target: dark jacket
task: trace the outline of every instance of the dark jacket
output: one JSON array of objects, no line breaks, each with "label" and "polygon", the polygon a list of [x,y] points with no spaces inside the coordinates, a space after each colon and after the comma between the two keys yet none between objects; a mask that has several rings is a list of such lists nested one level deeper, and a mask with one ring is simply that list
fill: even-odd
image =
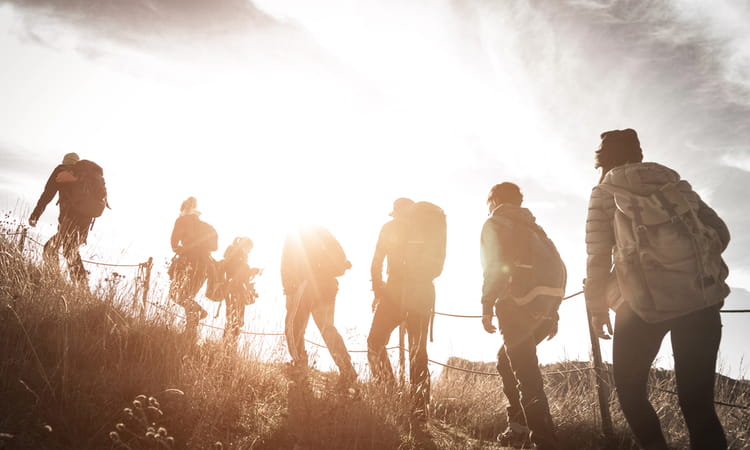
[{"label": "dark jacket", "polygon": [[566,271],[554,246],[541,228],[535,223],[535,218],[528,209],[510,204],[504,204],[496,208],[483,226],[480,245],[480,256],[484,274],[484,281],[482,291],[482,303],[483,315],[492,315],[496,301],[511,300],[521,305],[534,303],[533,307],[543,315],[555,311],[563,295],[566,281]]},{"label": "dark jacket", "polygon": [[198,216],[193,214],[180,216],[175,222],[171,238],[171,247],[177,254],[188,256],[209,256],[211,252],[217,250],[217,235],[215,229],[210,225],[205,222],[200,220]]},{"label": "dark jacket", "polygon": [[29,218],[32,220],[38,220],[41,216],[47,206],[57,193],[59,196],[58,203],[60,206],[60,215],[66,215],[70,213],[69,208],[70,183],[58,183],[56,179],[60,172],[65,171],[72,171],[72,165],[66,165],[60,164],[53,170],[37,203]]},{"label": "dark jacket", "polygon": [[[608,311],[607,299],[613,296],[606,294],[613,279],[611,272],[613,261],[612,255],[615,242],[613,222],[616,208],[613,195],[597,185],[592,190],[589,203],[586,227],[587,269],[585,292],[586,303],[592,313],[602,314]],[[681,179],[677,172],[665,166],[651,162],[622,165],[610,170],[601,183],[623,188],[637,195],[649,195],[668,183],[677,183]],[[689,183],[683,181],[677,185],[681,192],[704,224],[716,230],[724,248],[729,244],[730,235],[726,225],[713,209],[708,206],[691,187]]]}]

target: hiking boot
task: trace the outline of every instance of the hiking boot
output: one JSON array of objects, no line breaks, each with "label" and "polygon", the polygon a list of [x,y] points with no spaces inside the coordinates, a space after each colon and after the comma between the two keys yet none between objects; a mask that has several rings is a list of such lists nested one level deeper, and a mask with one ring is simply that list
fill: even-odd
[{"label": "hiking boot", "polygon": [[510,447],[518,449],[529,449],[533,448],[530,439],[530,431],[528,427],[514,422],[510,422],[506,430],[497,436],[497,440],[503,447]]}]

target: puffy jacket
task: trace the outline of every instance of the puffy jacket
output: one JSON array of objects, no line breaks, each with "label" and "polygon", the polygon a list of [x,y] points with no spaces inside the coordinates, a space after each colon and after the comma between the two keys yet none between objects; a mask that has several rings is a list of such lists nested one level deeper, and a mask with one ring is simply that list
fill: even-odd
[{"label": "puffy jacket", "polygon": [[[592,313],[602,314],[608,311],[607,294],[608,285],[613,279],[611,272],[613,263],[612,254],[615,243],[613,222],[616,208],[613,195],[596,185],[592,190],[589,203],[586,228],[587,269],[585,296],[588,307]],[[651,162],[626,164],[610,170],[601,183],[620,187],[639,195],[649,195],[667,183],[676,183],[682,180],[677,172],[665,166]],[[699,217],[704,224],[715,229],[718,233],[724,249],[729,244],[730,236],[726,225],[716,212],[705,203],[685,180],[677,185],[692,208],[697,211]]]}]

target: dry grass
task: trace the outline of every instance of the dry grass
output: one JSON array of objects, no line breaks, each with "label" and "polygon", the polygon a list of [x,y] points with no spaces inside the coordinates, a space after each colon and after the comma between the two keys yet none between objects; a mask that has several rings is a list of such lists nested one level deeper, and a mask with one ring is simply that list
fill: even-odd
[{"label": "dry grass", "polygon": [[[410,428],[404,400],[397,394],[386,394],[373,384],[363,383],[356,394],[336,387],[336,374],[313,372],[308,383],[293,381],[280,357],[276,361],[261,358],[253,341],[237,350],[210,340],[197,345],[186,341],[172,319],[154,317],[141,322],[118,292],[94,289],[100,296],[73,287],[57,273],[45,272],[37,263],[19,254],[12,243],[0,238],[0,448],[99,449],[104,448],[369,449],[456,449],[497,448],[493,438],[505,428],[505,404],[498,377],[445,370],[433,385],[433,417],[425,429]],[[547,389],[565,449],[635,448],[615,400],[611,404],[615,425],[615,437],[607,443],[599,435],[598,414],[589,370],[547,376]],[[679,448],[686,446],[684,426],[673,395],[654,390],[654,402],[673,443]],[[720,406],[719,411],[735,449],[748,447],[748,410]],[[750,404],[748,384],[721,378],[717,398],[730,403]],[[663,389],[674,389],[671,374],[655,372],[654,384]],[[548,371],[578,369],[583,364],[571,362],[544,368]],[[480,368],[493,373],[491,365]]]}]

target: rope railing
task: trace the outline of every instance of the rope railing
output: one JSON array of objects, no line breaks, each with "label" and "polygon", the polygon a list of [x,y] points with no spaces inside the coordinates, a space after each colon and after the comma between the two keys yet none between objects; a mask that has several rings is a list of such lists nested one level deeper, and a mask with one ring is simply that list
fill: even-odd
[{"label": "rope railing", "polygon": [[[114,267],[139,267],[144,263],[134,264],[117,264],[100,262],[91,260],[81,259],[82,262],[101,266]],[[26,239],[36,244],[41,247],[44,247],[44,244],[31,237],[27,236],[26,235]],[[62,254],[62,250],[58,250],[59,253]]]},{"label": "rope railing", "polygon": [[[481,371],[459,367],[429,359],[429,363],[449,369],[472,374],[488,376],[499,376],[499,373]],[[81,259],[86,263],[100,266],[113,267],[131,267],[136,268],[150,267],[150,262],[134,264],[117,264]],[[559,375],[571,373],[593,371],[595,367],[586,367],[542,372],[542,376]],[[25,229],[20,232],[14,232],[0,233],[0,236],[23,236],[22,240],[28,240],[42,248],[44,244],[27,235]],[[186,320],[185,317],[157,303],[149,301],[144,299],[144,303],[155,307],[181,320]],[[256,332],[240,330],[241,334],[257,336],[285,336],[284,332]],[[435,315],[447,317],[477,319],[483,317],[480,315],[463,315],[438,312],[434,312]],[[746,410],[750,409],[750,406],[728,403],[714,400],[714,403],[718,405]],[[750,313],[750,309],[721,309],[721,313]],[[216,330],[224,330],[224,328],[209,324],[201,323],[198,326]],[[677,392],[656,386],[648,385],[652,388],[670,394],[677,395]],[[400,346],[386,347],[386,351],[401,350],[408,353],[408,349]],[[306,339],[306,343],[317,347],[327,349],[325,345]],[[581,290],[563,298],[565,300],[581,295],[585,291]],[[348,350],[349,353],[367,353],[369,350]]]},{"label": "rope railing", "polygon": [[[436,315],[449,317],[460,318],[470,318],[474,319],[478,318],[480,319],[484,316],[478,315],[463,315],[444,313],[438,312],[433,313]],[[565,297],[564,296],[562,300],[566,300],[572,298],[581,294],[583,294],[583,290],[582,290],[575,293]]]}]

